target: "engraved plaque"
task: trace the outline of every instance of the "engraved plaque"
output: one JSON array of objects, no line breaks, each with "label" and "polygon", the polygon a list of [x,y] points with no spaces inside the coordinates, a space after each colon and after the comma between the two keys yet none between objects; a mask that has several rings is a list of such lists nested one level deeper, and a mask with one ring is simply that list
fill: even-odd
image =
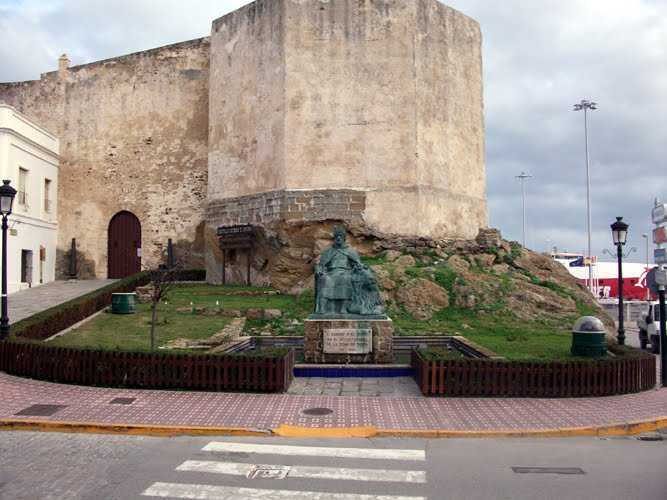
[{"label": "engraved plaque", "polygon": [[372,328],[338,328],[336,329],[323,329],[323,353],[366,354],[372,351]]}]

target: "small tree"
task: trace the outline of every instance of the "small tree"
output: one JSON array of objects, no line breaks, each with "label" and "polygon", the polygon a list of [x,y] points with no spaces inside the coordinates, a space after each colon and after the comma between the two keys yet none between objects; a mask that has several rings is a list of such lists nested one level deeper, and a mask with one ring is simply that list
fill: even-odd
[{"label": "small tree", "polygon": [[150,344],[151,351],[155,351],[155,331],[157,316],[157,308],[160,301],[164,299],[177,283],[179,275],[183,268],[182,262],[176,262],[171,269],[163,264],[153,267],[148,267],[144,269],[148,275],[149,281],[149,285],[152,286],[151,295],[151,321]]}]

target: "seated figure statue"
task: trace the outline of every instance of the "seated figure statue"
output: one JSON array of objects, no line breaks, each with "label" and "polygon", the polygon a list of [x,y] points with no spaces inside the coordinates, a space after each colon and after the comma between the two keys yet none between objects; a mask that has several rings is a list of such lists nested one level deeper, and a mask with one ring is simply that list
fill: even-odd
[{"label": "seated figure statue", "polygon": [[334,243],[322,253],[319,264],[315,264],[315,315],[384,315],[384,309],[379,298],[376,282],[371,270],[366,266],[361,264],[358,253],[345,243],[346,234],[344,227],[335,227],[334,232]]}]

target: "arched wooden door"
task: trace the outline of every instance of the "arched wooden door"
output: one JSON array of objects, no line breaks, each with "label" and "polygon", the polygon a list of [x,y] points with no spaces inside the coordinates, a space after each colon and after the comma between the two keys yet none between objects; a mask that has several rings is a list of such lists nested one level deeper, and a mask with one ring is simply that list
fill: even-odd
[{"label": "arched wooden door", "polygon": [[108,235],[108,278],[122,278],[141,271],[141,225],[139,220],[133,213],[126,211],[122,211],[113,216],[109,224]]}]

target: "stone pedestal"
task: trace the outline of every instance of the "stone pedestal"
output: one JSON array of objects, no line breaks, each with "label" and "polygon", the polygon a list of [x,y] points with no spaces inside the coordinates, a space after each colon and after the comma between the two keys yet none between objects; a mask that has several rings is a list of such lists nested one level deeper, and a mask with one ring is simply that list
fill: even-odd
[{"label": "stone pedestal", "polygon": [[304,358],[307,363],[339,363],[343,364],[380,363],[391,363],[393,359],[393,325],[391,319],[375,320],[307,319],[304,323]]}]

